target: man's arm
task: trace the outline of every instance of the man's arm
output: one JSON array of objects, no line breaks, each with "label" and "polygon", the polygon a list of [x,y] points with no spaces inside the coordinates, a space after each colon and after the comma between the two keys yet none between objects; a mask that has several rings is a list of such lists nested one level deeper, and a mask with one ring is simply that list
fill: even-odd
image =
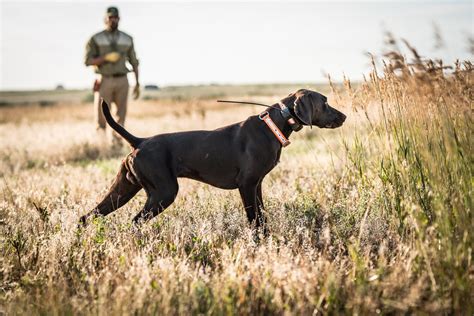
[{"label": "man's arm", "polygon": [[97,45],[92,37],[86,44],[85,61],[85,66],[89,66],[93,65],[98,66],[102,65],[105,61],[104,57],[99,55],[99,51]]},{"label": "man's arm", "polygon": [[133,71],[135,75],[136,84],[134,89],[133,92],[133,97],[134,99],[138,99],[140,95],[140,89],[139,78],[139,74],[138,65],[135,65],[131,67],[133,67]]},{"label": "man's arm", "polygon": [[90,58],[86,61],[86,65],[89,66],[93,65],[95,66],[99,66],[106,62],[104,56],[100,56],[95,58]]},{"label": "man's arm", "polygon": [[134,65],[136,66],[132,66],[134,74],[135,74],[136,85],[139,85],[139,72],[138,65]]},{"label": "man's arm", "polygon": [[136,54],[134,48],[133,42],[132,40],[132,44],[128,52],[128,57],[129,61],[132,66],[134,74],[135,75],[136,85],[133,91],[133,95],[134,99],[138,99],[138,98],[140,94],[139,73],[139,62],[136,56]]}]

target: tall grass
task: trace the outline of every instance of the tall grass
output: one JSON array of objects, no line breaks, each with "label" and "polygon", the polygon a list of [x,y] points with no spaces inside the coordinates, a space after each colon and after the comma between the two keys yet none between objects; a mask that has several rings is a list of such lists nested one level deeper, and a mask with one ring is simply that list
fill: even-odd
[{"label": "tall grass", "polygon": [[374,133],[369,146],[361,146],[356,142],[352,148],[347,148],[348,155],[351,159],[353,173],[363,187],[379,183],[382,187],[379,198],[383,201],[381,205],[384,212],[391,214],[399,236],[403,242],[410,242],[413,252],[417,253],[416,273],[429,275],[430,297],[440,302],[449,302],[449,311],[463,311],[471,314],[474,285],[472,260],[473,234],[474,223],[472,198],[473,161],[472,148],[473,122],[472,109],[474,92],[473,83],[473,67],[469,61],[462,63],[458,61],[452,66],[445,66],[442,61],[423,60],[413,46],[403,41],[412,54],[411,60],[407,61],[398,48],[400,44],[391,37],[392,48],[383,64],[382,75],[378,72],[374,61],[372,72],[359,91],[354,93],[348,80],[346,86],[356,109],[364,112],[369,117],[369,109],[365,106],[374,99],[380,107],[380,122],[373,127]]},{"label": "tall grass", "polygon": [[[2,148],[2,186],[0,208],[0,313],[13,314],[239,314],[347,314],[402,313],[473,314],[474,291],[472,191],[472,109],[473,91],[471,63],[455,64],[449,70],[442,63],[422,60],[412,47],[413,60],[407,61],[395,47],[380,70],[375,67],[367,80],[355,87],[347,79],[344,88],[334,86],[332,101],[352,105],[343,109],[350,117],[340,130],[307,130],[292,136],[293,144],[284,150],[281,163],[264,181],[264,190],[270,237],[256,242],[248,225],[237,194],[187,180],[180,180],[180,193],[175,203],[161,215],[138,230],[129,224],[144,202],[143,193],[111,216],[96,220],[85,229],[77,229],[78,218],[95,205],[95,200],[106,190],[120,161],[116,156],[99,147],[90,147],[89,136],[77,139],[76,150],[65,146],[62,152],[52,140],[33,152],[46,162],[39,164],[7,161],[7,154],[14,147]],[[201,109],[173,120],[178,125],[169,125],[169,115],[146,121],[146,129],[131,117],[130,128],[145,135],[157,130],[216,127],[229,122],[229,112],[209,111],[201,116]],[[84,123],[66,122],[63,131],[81,129]],[[19,137],[29,135],[23,128],[12,124],[8,126]],[[249,109],[239,111],[233,107],[231,117],[249,115]],[[65,157],[61,163],[46,153],[51,150]],[[34,137],[24,137],[27,146],[34,144]],[[17,154],[18,160],[31,159],[28,155]],[[75,152],[81,158],[80,164],[74,160]]]}]

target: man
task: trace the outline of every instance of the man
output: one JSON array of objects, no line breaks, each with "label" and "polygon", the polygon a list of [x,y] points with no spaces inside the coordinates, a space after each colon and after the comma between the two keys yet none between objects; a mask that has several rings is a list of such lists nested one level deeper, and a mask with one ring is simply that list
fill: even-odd
[{"label": "man", "polygon": [[[127,108],[127,101],[129,86],[127,75],[130,71],[127,67],[126,62],[128,61],[132,66],[136,81],[136,85],[133,92],[134,99],[138,98],[140,93],[139,86],[139,80],[138,61],[135,52],[132,37],[125,33],[118,30],[118,26],[120,18],[118,9],[114,7],[107,8],[105,19],[106,29],[92,36],[86,45],[85,66],[94,66],[95,70],[99,77],[94,84],[94,106],[95,118],[97,125],[97,130],[105,132],[106,122],[100,107],[100,99],[103,98],[110,104],[114,103],[116,107],[115,114],[120,125],[124,125]],[[114,132],[114,144],[121,144],[120,138]]]}]

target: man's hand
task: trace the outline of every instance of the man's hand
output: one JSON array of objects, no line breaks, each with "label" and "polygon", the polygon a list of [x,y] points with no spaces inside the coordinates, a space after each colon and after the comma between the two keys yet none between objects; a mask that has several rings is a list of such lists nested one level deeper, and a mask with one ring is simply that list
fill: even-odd
[{"label": "man's hand", "polygon": [[139,84],[136,84],[135,88],[134,86],[133,95],[133,99],[135,99],[135,100],[139,98],[140,94],[140,86]]},{"label": "man's hand", "polygon": [[104,56],[104,60],[108,62],[114,63],[118,61],[120,59],[121,55],[117,52],[113,52],[109,53]]}]

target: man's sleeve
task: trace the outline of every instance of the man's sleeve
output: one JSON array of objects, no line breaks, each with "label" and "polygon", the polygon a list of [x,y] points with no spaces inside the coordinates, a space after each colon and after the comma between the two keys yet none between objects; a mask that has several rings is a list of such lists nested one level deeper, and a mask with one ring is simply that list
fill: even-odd
[{"label": "man's sleeve", "polygon": [[85,58],[84,62],[86,66],[90,66],[89,61],[91,58],[95,58],[99,56],[99,53],[97,45],[92,37],[87,43],[86,46],[85,54]]},{"label": "man's sleeve", "polygon": [[130,63],[133,67],[135,67],[139,65],[139,62],[136,56],[135,50],[134,47],[133,41],[132,39],[132,43],[128,51],[128,59]]}]

